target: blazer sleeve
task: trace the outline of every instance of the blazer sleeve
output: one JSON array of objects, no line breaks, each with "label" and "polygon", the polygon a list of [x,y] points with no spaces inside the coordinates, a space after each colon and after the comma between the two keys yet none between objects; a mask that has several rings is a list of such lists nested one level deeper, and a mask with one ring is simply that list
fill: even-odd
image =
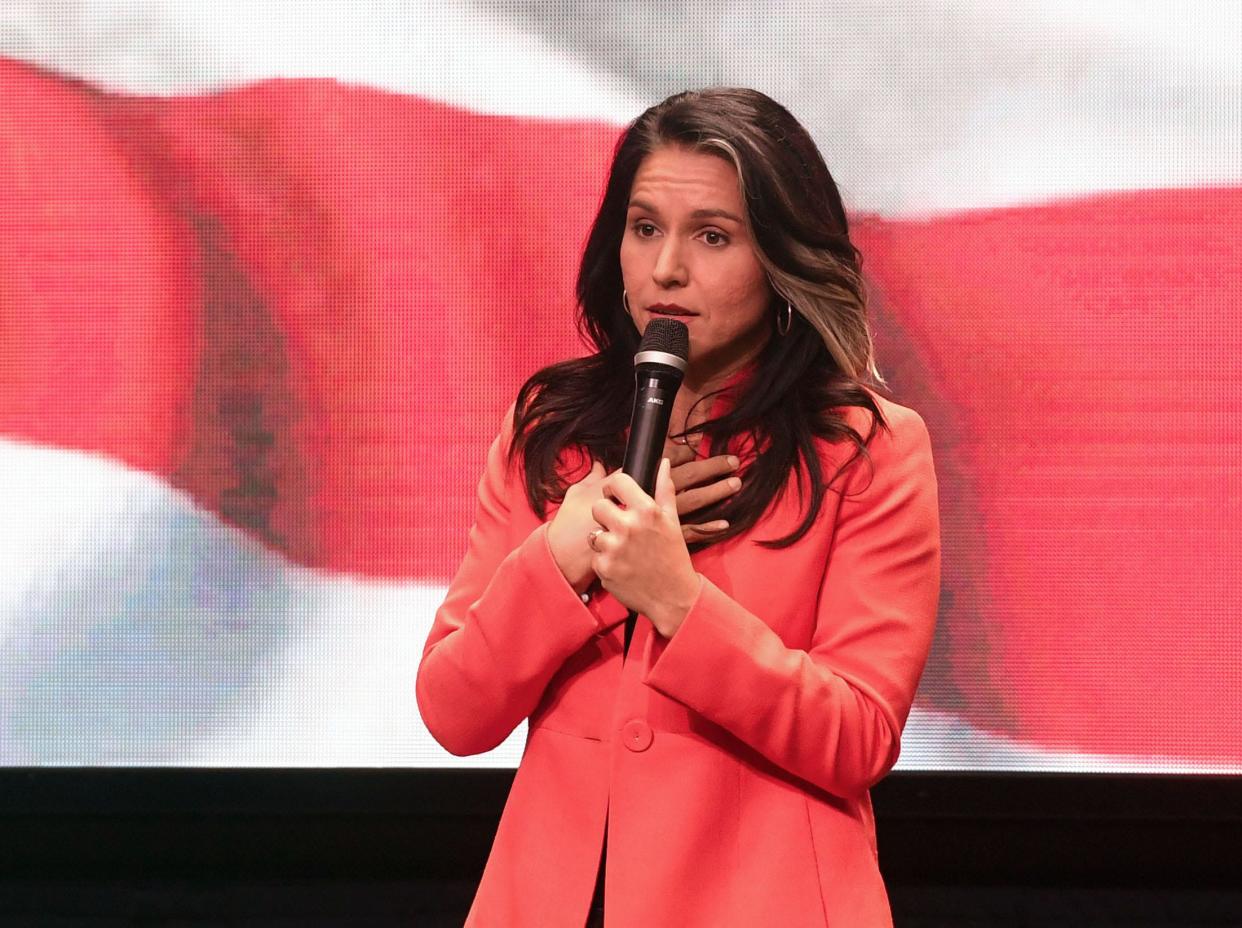
[{"label": "blazer sleeve", "polygon": [[467,552],[434,619],[417,673],[415,697],[428,732],[448,751],[459,756],[484,752],[498,746],[535,708],[548,683],[565,660],[604,628],[593,610],[587,608],[556,565],[547,538],[547,524],[539,524],[514,546],[512,540],[526,525],[537,521],[528,508],[518,466],[508,467],[507,454],[512,435],[512,406],[503,428],[490,447],[479,487],[475,520],[469,534]]},{"label": "blazer sleeve", "polygon": [[769,626],[704,578],[697,601],[644,678],[646,683],[723,727],[785,770],[837,796],[857,797],[885,775],[897,761],[900,735],[931,645],[939,599],[940,549],[937,486],[927,428],[916,412],[898,406],[889,417],[890,431],[879,429],[868,446],[874,467],[861,460],[852,465],[837,512],[834,540],[817,600],[815,629],[810,650],[790,649]]}]

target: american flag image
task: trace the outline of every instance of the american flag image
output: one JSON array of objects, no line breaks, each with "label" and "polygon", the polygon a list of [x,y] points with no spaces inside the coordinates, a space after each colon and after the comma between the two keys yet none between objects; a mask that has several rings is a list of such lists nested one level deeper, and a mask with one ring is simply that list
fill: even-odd
[{"label": "american flag image", "polygon": [[484,757],[450,758],[424,731],[414,702],[414,673],[433,614],[463,552],[484,454],[520,384],[539,366],[585,351],[573,327],[575,268],[620,130],[647,106],[680,89],[717,84],[754,86],[783,103],[812,131],[844,195],[868,279],[879,365],[897,399],[921,412],[932,434],[940,483],[944,570],[937,640],[903,744],[904,769],[1242,771],[1242,67],[1242,9],[1229,2],[751,2],[318,2],[8,1],[0,15],[0,765],[516,766],[523,731]]}]

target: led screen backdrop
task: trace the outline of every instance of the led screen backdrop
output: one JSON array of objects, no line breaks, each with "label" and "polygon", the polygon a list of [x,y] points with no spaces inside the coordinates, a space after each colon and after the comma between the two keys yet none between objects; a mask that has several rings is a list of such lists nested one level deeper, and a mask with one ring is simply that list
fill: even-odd
[{"label": "led screen backdrop", "polygon": [[427,736],[415,708],[413,675],[432,616],[463,549],[484,452],[520,382],[539,365],[582,351],[571,326],[574,268],[620,126],[667,92],[712,83],[752,84],[786,103],[811,128],[842,187],[871,285],[880,362],[897,398],[922,412],[935,440],[944,532],[944,587],[936,645],[905,740],[904,768],[1242,771],[1242,567],[1242,261],[1242,18],[1233,3],[685,3],[15,2],[0,11],[0,764],[516,765],[524,732],[483,758],[452,759]]}]

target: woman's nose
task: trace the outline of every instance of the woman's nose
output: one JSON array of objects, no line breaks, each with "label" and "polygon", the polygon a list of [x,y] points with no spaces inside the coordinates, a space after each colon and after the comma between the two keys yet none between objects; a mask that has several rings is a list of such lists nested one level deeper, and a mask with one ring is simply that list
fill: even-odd
[{"label": "woman's nose", "polygon": [[687,274],[680,245],[673,237],[669,237],[665,242],[659,253],[652,275],[655,282],[662,287],[666,287],[684,285],[687,281]]}]

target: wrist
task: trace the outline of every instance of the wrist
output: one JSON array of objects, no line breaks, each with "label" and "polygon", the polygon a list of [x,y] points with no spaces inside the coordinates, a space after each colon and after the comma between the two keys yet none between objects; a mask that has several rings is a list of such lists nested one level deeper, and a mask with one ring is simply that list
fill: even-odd
[{"label": "wrist", "polygon": [[648,616],[658,632],[669,639],[681,625],[697,600],[702,580],[701,576],[695,571],[684,584],[679,584],[677,590],[669,592],[669,595],[663,598],[655,610],[657,614]]},{"label": "wrist", "polygon": [[558,542],[560,541],[553,529],[553,525],[549,524],[535,530],[543,532],[546,546],[554,564],[573,590],[580,596],[595,582],[596,576],[590,565],[589,559],[584,559],[576,552],[568,552]]}]

